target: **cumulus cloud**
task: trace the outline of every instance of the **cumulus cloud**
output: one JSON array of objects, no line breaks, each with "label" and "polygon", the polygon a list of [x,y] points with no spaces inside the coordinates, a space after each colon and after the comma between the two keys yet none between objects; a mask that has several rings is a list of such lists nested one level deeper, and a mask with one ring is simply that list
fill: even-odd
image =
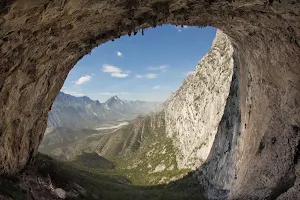
[{"label": "cumulus cloud", "polygon": [[103,64],[102,70],[103,72],[110,73],[120,73],[121,71],[121,69],[112,65],[109,65],[105,64],[104,66]]},{"label": "cumulus cloud", "polygon": [[149,70],[156,71],[160,71],[165,72],[168,67],[167,65],[160,65],[162,66],[154,67],[148,67]]},{"label": "cumulus cloud", "polygon": [[183,31],[183,30],[188,28],[188,26],[175,26],[175,27],[179,33],[180,32]]},{"label": "cumulus cloud", "polygon": [[146,74],[145,77],[149,79],[153,79],[157,77],[157,74]]},{"label": "cumulus cloud", "polygon": [[76,81],[75,82],[76,85],[80,85],[85,83],[91,80],[92,77],[88,75],[86,75],[81,77]]},{"label": "cumulus cloud", "polygon": [[122,73],[112,73],[111,76],[113,77],[124,78],[128,76],[130,74]]},{"label": "cumulus cloud", "polygon": [[137,74],[135,74],[135,77],[140,79],[143,78],[143,75]]},{"label": "cumulus cloud", "polygon": [[156,90],[160,89],[160,86],[158,85],[156,86],[154,86],[153,89]]},{"label": "cumulus cloud", "polygon": [[118,58],[119,57],[123,57],[123,55],[119,50],[117,53]]},{"label": "cumulus cloud", "polygon": [[124,72],[126,73],[122,73],[122,70],[119,68],[115,66],[111,65],[109,65],[105,64],[104,66],[103,64],[102,71],[106,73],[110,73],[112,77],[123,78],[127,77],[128,76],[129,76],[129,71],[127,71],[128,73]]},{"label": "cumulus cloud", "polygon": [[139,79],[145,78],[150,79],[155,79],[157,76],[157,74],[144,74],[146,75],[135,74],[135,77]]}]

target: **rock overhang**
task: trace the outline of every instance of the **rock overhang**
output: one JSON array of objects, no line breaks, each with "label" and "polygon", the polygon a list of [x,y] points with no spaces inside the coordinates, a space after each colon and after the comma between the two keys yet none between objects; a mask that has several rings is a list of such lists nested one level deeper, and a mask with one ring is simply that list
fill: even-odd
[{"label": "rock overhang", "polygon": [[[103,1],[90,0],[83,3],[77,0],[57,1],[25,0],[21,1],[0,1],[0,58],[0,117],[0,174],[14,173],[22,169],[36,152],[46,127],[47,113],[68,73],[78,60],[98,45],[126,34],[130,34],[146,28],[164,24],[200,26],[210,25],[220,29],[230,37],[234,47],[239,79],[241,119],[242,128],[237,163],[238,171],[231,195],[235,198],[264,198],[269,195],[279,197],[272,193],[284,178],[290,176],[299,182],[299,167],[296,148],[299,144],[299,133],[293,127],[300,126],[299,100],[300,96],[300,44],[300,5],[295,1],[217,1],[195,0],[115,1],[111,0]],[[297,183],[287,190],[291,196],[295,193]],[[269,174],[262,182],[261,175]],[[274,136],[278,142],[272,143]],[[263,188],[260,192],[256,192],[259,188]]]}]

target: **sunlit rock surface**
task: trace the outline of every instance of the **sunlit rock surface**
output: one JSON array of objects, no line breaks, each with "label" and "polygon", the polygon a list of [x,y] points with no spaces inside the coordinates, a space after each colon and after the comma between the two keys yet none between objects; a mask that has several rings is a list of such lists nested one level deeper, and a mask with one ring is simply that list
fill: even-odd
[{"label": "sunlit rock surface", "polygon": [[193,74],[188,76],[183,82],[181,87],[169,98],[166,104],[166,126],[167,132],[174,140],[174,144],[178,151],[177,157],[177,161],[180,168],[190,167],[194,168],[200,166],[206,159],[209,153],[218,129],[219,123],[222,117],[229,90],[233,72],[233,67],[234,63],[233,56],[233,48],[229,39],[224,33],[218,30],[211,49],[201,60],[197,66]]}]

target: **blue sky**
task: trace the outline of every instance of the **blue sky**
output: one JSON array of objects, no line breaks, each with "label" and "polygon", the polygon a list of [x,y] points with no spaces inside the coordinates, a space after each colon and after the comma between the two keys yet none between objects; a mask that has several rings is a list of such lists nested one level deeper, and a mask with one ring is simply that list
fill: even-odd
[{"label": "blue sky", "polygon": [[94,49],[90,54],[83,57],[74,67],[70,72],[61,91],[76,96],[87,96],[94,100],[105,101],[111,96],[116,95],[122,99],[152,101],[165,101],[171,93],[176,91],[180,86],[187,74],[194,70],[198,62],[209,51],[217,29],[210,27],[203,28],[193,27],[186,27],[181,28],[170,25],[165,25],[161,27],[146,29],[143,37],[140,32],[134,36],[124,36],[119,39],[105,43]]}]

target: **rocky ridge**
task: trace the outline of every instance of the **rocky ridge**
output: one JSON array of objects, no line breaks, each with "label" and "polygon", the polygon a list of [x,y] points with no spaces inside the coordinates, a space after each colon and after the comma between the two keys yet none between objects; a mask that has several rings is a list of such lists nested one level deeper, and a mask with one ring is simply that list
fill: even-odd
[{"label": "rocky ridge", "polygon": [[170,137],[173,138],[175,147],[178,151],[177,160],[179,168],[183,168],[190,167],[194,168],[199,166],[206,160],[211,148],[221,120],[228,95],[233,72],[233,67],[234,63],[233,56],[233,47],[228,37],[220,31],[218,31],[209,52],[203,57],[197,66],[194,73],[190,75],[183,81],[182,85],[168,100],[166,104],[166,130]]},{"label": "rocky ridge", "polygon": [[77,97],[67,94],[60,92],[56,98],[49,112],[48,117],[48,128],[57,127],[61,127],[75,129],[90,128],[94,128],[106,122],[120,120],[125,119],[129,120],[139,115],[143,115],[151,113],[158,112],[163,108],[163,104],[158,102],[133,101],[123,100],[119,99],[116,95],[110,98],[104,103],[100,103],[99,101],[92,101],[89,97],[85,96],[81,97]]},{"label": "rocky ridge", "polygon": [[[103,163],[96,155],[102,156],[116,164],[116,170],[123,172],[137,184],[142,184],[149,185],[166,183],[183,176],[190,169],[178,169],[176,158],[176,152],[171,138],[166,134],[165,119],[165,112],[161,112],[149,116],[139,117],[129,124],[106,133],[105,134],[101,133],[91,135],[87,135],[72,142],[47,146],[46,141],[42,143],[43,146],[40,151],[58,159],[66,161],[72,161],[72,163],[82,163],[81,166],[86,166],[86,162],[94,164],[98,162]],[[146,177],[142,177],[145,173],[149,175]],[[91,159],[95,156],[95,160]],[[73,132],[69,132],[71,135]]]},{"label": "rocky ridge", "polygon": [[106,158],[110,158],[118,156],[127,156],[133,152],[140,148],[144,141],[146,139],[154,134],[161,134],[166,137],[165,128],[164,113],[160,113],[152,116],[140,117],[128,125],[115,130],[108,134],[95,134],[91,136],[86,137],[71,144],[66,146],[62,146],[55,148],[51,149],[50,155],[66,159],[71,159],[78,155],[82,154],[82,152],[86,152],[90,153],[95,152],[102,156]]}]

